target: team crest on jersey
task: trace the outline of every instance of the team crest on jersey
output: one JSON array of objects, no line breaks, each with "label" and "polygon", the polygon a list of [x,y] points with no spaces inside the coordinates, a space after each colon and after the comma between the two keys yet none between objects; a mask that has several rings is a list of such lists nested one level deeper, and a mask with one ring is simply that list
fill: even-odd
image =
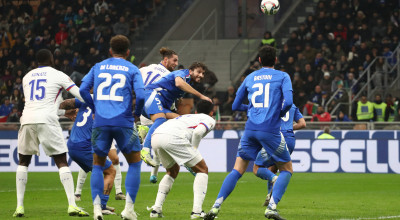
[{"label": "team crest on jersey", "polygon": [[162,111],[163,110],[162,106],[158,106],[159,110]]}]

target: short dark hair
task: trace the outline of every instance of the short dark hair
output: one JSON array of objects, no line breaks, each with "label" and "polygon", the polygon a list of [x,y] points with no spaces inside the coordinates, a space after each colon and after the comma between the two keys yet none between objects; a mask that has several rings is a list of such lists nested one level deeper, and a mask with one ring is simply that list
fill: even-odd
[{"label": "short dark hair", "polygon": [[205,64],[200,62],[195,62],[191,64],[189,68],[189,69],[193,71],[193,70],[197,68],[202,68],[205,72],[207,69],[207,68]]},{"label": "short dark hair", "polygon": [[273,47],[266,45],[259,49],[259,58],[260,56],[262,66],[266,66],[271,67],[275,65],[276,57],[276,49]]},{"label": "short dark hair", "polygon": [[51,62],[52,56],[53,56],[50,50],[46,49],[40,49],[36,54],[36,60],[38,63],[39,64],[50,64]]},{"label": "short dark hair", "polygon": [[197,111],[197,113],[203,113],[208,115],[213,109],[214,106],[213,103],[210,102],[205,100],[201,100],[197,103],[196,107]]},{"label": "short dark hair", "polygon": [[171,49],[164,47],[160,48],[160,51],[159,51],[162,57],[163,58],[168,57],[166,58],[170,58],[174,55],[177,55],[177,53]]},{"label": "short dark hair", "polygon": [[121,35],[117,35],[113,37],[112,37],[110,41],[110,46],[113,53],[121,55],[125,55],[127,51],[128,51],[130,47],[130,43],[129,39],[125,36]]}]

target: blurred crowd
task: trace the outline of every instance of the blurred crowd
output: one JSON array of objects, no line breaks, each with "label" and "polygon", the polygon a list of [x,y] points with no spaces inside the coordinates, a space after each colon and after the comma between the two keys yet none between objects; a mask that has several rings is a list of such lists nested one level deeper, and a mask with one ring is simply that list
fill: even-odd
[{"label": "blurred crowd", "polygon": [[36,68],[35,59],[35,54],[39,49],[46,48],[54,53],[55,68],[69,75],[74,82],[79,85],[82,78],[95,63],[108,57],[109,41],[113,35],[120,34],[131,37],[146,20],[151,13],[160,5],[162,0],[121,0],[117,1],[95,0],[76,0],[72,1],[50,0],[40,0],[38,6],[26,0],[16,1],[1,0],[0,5],[0,97],[1,102],[0,113],[0,122],[18,122],[24,106],[24,99],[22,89],[22,78],[30,70]]},{"label": "blurred crowd", "polygon": [[[350,98],[359,92],[360,88],[366,83],[368,77],[360,77],[361,73],[367,68],[376,57],[382,57],[391,58],[393,52],[399,44],[400,25],[399,0],[321,0],[317,3],[314,14],[308,15],[304,23],[299,24],[298,29],[290,33],[290,37],[282,46],[278,45],[270,32],[266,31],[260,46],[267,45],[276,47],[280,51],[275,68],[286,72],[291,76],[294,93],[294,101],[304,115],[312,116],[313,120],[331,121],[330,112],[335,109],[336,120],[362,120],[357,118],[357,107],[359,102],[355,102],[351,112],[349,112]],[[390,73],[384,77],[384,65],[392,65],[397,61],[393,59],[386,59],[380,58],[371,66],[374,79],[370,86],[374,88],[383,86],[383,80],[386,76],[389,82],[396,77],[395,73]],[[397,105],[399,97],[389,95],[381,99],[389,107],[385,117],[386,107],[383,113],[380,109],[377,114],[384,117],[373,116],[370,120],[381,121],[391,121],[398,120],[399,109]],[[255,60],[250,64],[250,68],[244,73],[240,81],[236,84],[235,89],[247,75],[260,68],[260,63]],[[381,101],[375,101],[375,106],[371,111],[376,112]]]}]

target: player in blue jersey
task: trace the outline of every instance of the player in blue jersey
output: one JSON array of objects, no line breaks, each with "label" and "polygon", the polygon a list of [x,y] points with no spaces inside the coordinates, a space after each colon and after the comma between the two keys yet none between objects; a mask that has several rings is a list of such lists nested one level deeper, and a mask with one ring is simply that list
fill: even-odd
[{"label": "player in blue jersey", "polygon": [[[297,107],[293,104],[289,111],[287,112],[285,116],[281,118],[281,131],[284,137],[290,154],[292,154],[295,147],[295,136],[292,130],[298,130],[306,127],[306,123],[302,115]],[[263,205],[268,206],[270,199],[272,195],[272,189],[273,185],[277,179],[278,176],[276,175],[277,169],[270,157],[263,148],[258,154],[253,167],[253,173],[258,177],[265,180],[268,180],[268,192],[267,197]],[[297,124],[292,125],[294,120]]]},{"label": "player in blue jersey", "polygon": [[[212,208],[205,217],[205,219],[214,219],[218,214],[222,204],[233,190],[237,182],[247,169],[250,160],[254,161],[259,151],[264,148],[271,157],[271,159],[277,166],[280,171],[280,174],[275,184],[271,201],[265,212],[265,217],[277,219],[281,219],[276,209],[276,205],[279,201],[284,193],[291,177],[292,173],[292,164],[289,152],[282,134],[280,131],[281,123],[281,119],[291,107],[293,103],[292,88],[289,74],[273,69],[276,59],[276,52],[275,48],[268,46],[263,46],[259,51],[259,60],[263,67],[247,76],[238,90],[232,106],[233,111],[247,111],[248,120],[247,120],[244,133],[241,139],[237,154],[236,162],[232,171],[225,179],[215,202]],[[246,96],[249,101],[249,105],[242,104]]]},{"label": "player in blue jersey", "polygon": [[[177,113],[173,113],[170,109],[175,100],[182,97],[185,92],[190,93],[204,100],[212,102],[212,101],[209,97],[205,96],[190,86],[189,82],[195,82],[199,83],[204,76],[206,67],[203,63],[195,62],[187,69],[174,71],[166,75],[156,82],[146,86],[146,97],[145,106],[143,114],[146,117],[150,119],[154,122],[149,131],[145,139],[143,148],[151,149],[151,136],[157,127],[163,123],[168,119],[172,119],[179,116]],[[153,167],[153,164],[148,162],[147,158],[151,159],[149,154],[149,150],[142,150],[142,160]]]},{"label": "player in blue jersey", "polygon": [[[92,134],[93,158],[94,163],[92,171],[91,182],[92,197],[94,206],[94,215],[95,219],[102,219],[100,199],[103,193],[103,178],[102,171],[106,161],[106,157],[110,149],[113,138],[128,162],[129,166],[125,181],[126,193],[126,199],[125,208],[120,215],[124,219],[137,219],[137,215],[134,211],[134,205],[139,187],[140,183],[140,172],[141,164],[140,153],[141,147],[137,132],[133,125],[135,120],[141,115],[144,103],[144,90],[143,81],[139,70],[135,65],[125,60],[129,53],[130,42],[124,35],[116,35],[110,39],[110,53],[112,57],[94,65],[87,75],[83,78],[80,90],[80,94],[84,100],[93,111],[95,115]],[[136,105],[134,113],[132,115],[132,109],[133,90],[136,95]],[[93,100],[90,92],[93,87]]]},{"label": "player in blue jersey", "polygon": [[[92,110],[88,106],[77,99],[69,99],[62,102],[59,108],[67,110],[78,108],[79,110],[76,115],[75,121],[73,126],[67,143],[69,156],[79,165],[86,175],[85,174],[85,179],[88,172],[92,171],[93,163],[93,151],[91,143],[91,138],[93,121],[93,117]],[[110,207],[107,207],[107,204],[109,197],[110,192],[113,186],[114,178],[115,180],[116,171],[112,165],[111,161],[107,159],[105,166],[103,167],[104,181],[104,194],[101,200],[102,214],[106,215],[110,215],[114,214],[114,208]]]}]

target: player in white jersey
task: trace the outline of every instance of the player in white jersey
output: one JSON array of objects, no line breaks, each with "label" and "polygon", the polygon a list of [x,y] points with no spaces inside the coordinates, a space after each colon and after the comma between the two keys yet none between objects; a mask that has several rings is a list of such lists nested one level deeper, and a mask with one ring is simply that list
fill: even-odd
[{"label": "player in white jersey", "polygon": [[152,135],[152,146],[154,150],[158,155],[167,172],[160,182],[155,203],[149,210],[151,210],[150,217],[153,218],[163,217],[162,212],[162,206],[179,172],[180,166],[183,165],[190,167],[196,174],[193,186],[194,198],[191,219],[204,218],[204,213],[202,210],[202,205],[207,191],[208,179],[208,168],[198,149],[197,149],[202,138],[211,130],[215,127],[215,120],[211,117],[213,114],[213,103],[201,99],[197,105],[197,114],[189,114],[180,116],[174,119],[170,119],[158,127]]},{"label": "player in white jersey", "polygon": [[[156,82],[163,77],[168,74],[175,69],[178,64],[178,56],[176,52],[168,48],[162,47],[159,51],[163,59],[157,64],[152,64],[148,66],[140,68],[143,80],[144,85],[146,86],[155,82]],[[157,176],[160,163],[156,154],[152,160],[149,148],[144,147],[141,154],[143,161],[152,166],[153,166],[150,177],[150,183],[157,183]],[[138,129],[140,137],[144,140],[148,130],[144,126],[150,127],[153,123],[153,121],[147,118],[142,115],[140,118],[141,124]]]},{"label": "player in white jersey", "polygon": [[27,174],[32,155],[39,155],[39,144],[41,144],[43,149],[47,156],[52,156],[59,170],[60,179],[64,187],[68,200],[68,215],[88,216],[89,214],[76,206],[74,194],[74,187],[73,178],[66,159],[66,153],[68,150],[63,136],[61,127],[58,121],[58,106],[61,99],[60,94],[63,89],[67,90],[76,97],[83,101],[79,93],[79,89],[67,75],[51,67],[54,63],[53,57],[50,51],[46,49],[42,49],[37,52],[36,57],[39,67],[28,72],[23,79],[23,88],[25,99],[25,106],[20,121],[21,127],[18,133],[18,142],[19,164],[16,173],[17,203],[17,208],[13,217],[20,217],[24,216],[24,207],[23,203],[25,190],[27,181]]}]

